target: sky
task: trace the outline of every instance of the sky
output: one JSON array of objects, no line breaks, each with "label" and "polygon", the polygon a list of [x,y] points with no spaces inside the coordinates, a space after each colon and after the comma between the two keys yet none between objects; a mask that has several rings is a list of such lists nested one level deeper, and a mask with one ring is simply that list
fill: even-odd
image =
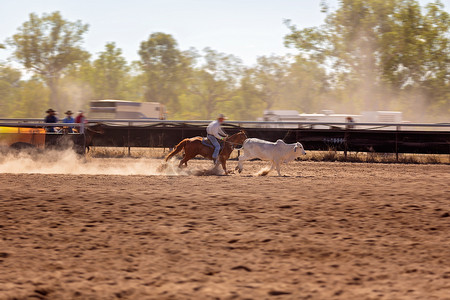
[{"label": "sky", "polygon": [[[254,64],[258,56],[282,55],[296,52],[283,46],[283,37],[290,32],[283,22],[287,18],[300,28],[322,25],[326,14],[320,12],[320,1],[326,1],[331,9],[337,8],[338,0],[127,0],[0,0],[0,44],[17,32],[17,28],[29,19],[29,13],[35,13],[40,16],[44,13],[60,11],[64,19],[73,22],[79,20],[89,25],[89,30],[84,36],[83,48],[89,52],[96,58],[99,52],[104,51],[106,43],[115,42],[117,47],[121,49],[128,62],[139,59],[138,50],[141,42],[147,40],[152,33],[161,32],[172,35],[177,42],[180,50],[187,50],[192,47],[198,50],[208,47],[216,51],[237,56],[248,66]],[[0,62],[5,62],[12,52],[0,48]],[[447,11],[450,7],[450,0],[442,0]],[[430,0],[418,0],[423,5]]]}]

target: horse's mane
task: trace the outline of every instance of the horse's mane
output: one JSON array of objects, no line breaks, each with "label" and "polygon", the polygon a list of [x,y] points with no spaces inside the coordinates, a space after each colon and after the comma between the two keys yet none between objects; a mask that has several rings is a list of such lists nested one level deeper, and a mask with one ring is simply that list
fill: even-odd
[{"label": "horse's mane", "polygon": [[234,138],[240,136],[238,135],[245,134],[243,135],[247,136],[245,131],[244,130],[240,130],[240,131],[232,135],[227,137],[226,139]]},{"label": "horse's mane", "polygon": [[[225,142],[233,143],[235,143],[234,141],[238,138],[243,135],[244,137],[244,141],[247,137],[247,136],[244,130],[240,130],[240,131],[224,139]],[[238,143],[241,144],[244,142],[242,140],[242,143]],[[224,143],[226,144],[228,143]]]}]

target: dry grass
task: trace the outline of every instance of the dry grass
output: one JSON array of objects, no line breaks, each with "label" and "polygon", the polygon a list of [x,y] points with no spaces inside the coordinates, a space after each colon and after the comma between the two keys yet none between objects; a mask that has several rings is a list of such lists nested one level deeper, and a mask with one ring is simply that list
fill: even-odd
[{"label": "dry grass", "polygon": [[159,158],[163,159],[169,152],[169,148],[132,148],[128,149],[127,147],[91,147],[91,149],[86,155],[93,158],[126,158]]},{"label": "dry grass", "polygon": [[[421,164],[450,164],[450,155],[426,154],[399,154],[397,159],[396,154],[390,153],[358,152],[347,152],[346,157],[343,151],[336,151],[331,149],[327,151],[307,151],[307,155],[299,160],[313,161],[338,162],[348,162],[383,163]],[[88,157],[97,158],[149,158],[164,159],[169,152],[169,148],[134,148],[102,147],[92,147],[90,152],[86,153]],[[238,155],[238,151],[234,151],[229,159],[237,159]]]},{"label": "dry grass", "polygon": [[339,151],[330,150],[328,151],[310,151],[307,155],[306,160],[313,161],[327,161],[331,162],[335,161],[342,162],[355,162],[378,163],[391,163],[414,164],[450,164],[450,155],[426,154],[399,154],[397,159],[396,153],[386,153],[364,152],[347,152],[347,155]]}]

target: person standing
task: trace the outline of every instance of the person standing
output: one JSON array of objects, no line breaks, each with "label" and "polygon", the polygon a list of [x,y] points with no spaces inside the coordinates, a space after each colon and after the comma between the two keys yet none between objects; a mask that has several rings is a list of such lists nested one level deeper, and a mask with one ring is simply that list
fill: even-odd
[{"label": "person standing", "polygon": [[[47,115],[44,120],[45,123],[58,123],[58,119],[56,116],[56,111],[51,108],[50,108],[46,111]],[[55,132],[55,127],[51,126],[47,126],[46,128],[46,132]]]},{"label": "person standing", "polygon": [[354,129],[354,121],[352,117],[348,116],[347,118],[346,116],[346,121],[348,124],[346,125],[346,129]]},{"label": "person standing", "polygon": [[84,133],[84,124],[86,124],[87,122],[87,120],[85,116],[84,117],[84,113],[81,109],[78,113],[78,114],[75,119],[75,123],[79,123],[83,124],[83,125],[79,127],[79,131],[80,133]]},{"label": "person standing", "polygon": [[223,138],[229,136],[222,130],[221,125],[225,119],[227,119],[223,114],[219,114],[217,120],[213,121],[208,125],[206,129],[207,133],[207,138],[210,140],[214,147],[214,151],[212,157],[215,165],[216,164],[218,163],[218,157],[220,149],[220,145],[217,139],[222,140]]},{"label": "person standing", "polygon": [[[75,123],[75,119],[72,116],[73,113],[69,110],[65,112],[66,116],[62,121],[64,123]],[[67,127],[67,132],[69,133],[73,133],[73,129],[72,128],[74,127]]]}]

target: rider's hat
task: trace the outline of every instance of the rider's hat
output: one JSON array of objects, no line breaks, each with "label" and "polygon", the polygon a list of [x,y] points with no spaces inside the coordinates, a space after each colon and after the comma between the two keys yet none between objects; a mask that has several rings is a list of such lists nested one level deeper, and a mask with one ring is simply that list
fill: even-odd
[{"label": "rider's hat", "polygon": [[223,114],[219,114],[218,117],[218,119],[229,119]]},{"label": "rider's hat", "polygon": [[51,108],[50,108],[46,111],[46,113],[57,112]]}]

